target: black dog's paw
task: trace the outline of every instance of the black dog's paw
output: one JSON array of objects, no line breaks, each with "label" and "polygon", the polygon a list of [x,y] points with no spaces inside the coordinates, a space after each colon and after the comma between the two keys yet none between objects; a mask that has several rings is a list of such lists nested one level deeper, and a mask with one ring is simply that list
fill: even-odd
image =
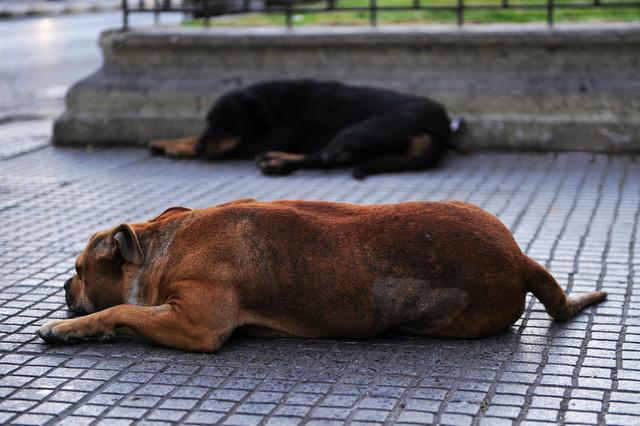
[{"label": "black dog's paw", "polygon": [[149,149],[152,155],[164,155],[165,151],[165,149],[151,145],[150,144]]},{"label": "black dog's paw", "polygon": [[367,176],[367,172],[362,168],[355,168],[352,172],[352,177],[358,180],[362,180],[366,178]]},{"label": "black dog's paw", "polygon": [[286,175],[290,173],[286,166],[287,161],[282,159],[276,158],[268,158],[258,161],[258,166],[261,170],[263,174],[268,175]]},{"label": "black dog's paw", "polygon": [[272,158],[272,157],[269,152],[266,153],[258,154],[254,159],[255,164],[259,166],[260,166],[260,164],[267,161]]},{"label": "black dog's paw", "polygon": [[152,140],[148,142],[148,147],[152,155],[164,155],[167,147],[167,141],[165,140]]}]

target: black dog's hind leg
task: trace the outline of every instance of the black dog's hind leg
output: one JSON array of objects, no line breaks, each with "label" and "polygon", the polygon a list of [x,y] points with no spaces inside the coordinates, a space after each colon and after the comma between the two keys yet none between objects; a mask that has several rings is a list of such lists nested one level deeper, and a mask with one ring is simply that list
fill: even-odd
[{"label": "black dog's hind leg", "polygon": [[431,169],[437,167],[444,156],[446,152],[446,147],[441,143],[433,142],[429,135],[420,135],[410,138],[409,148],[401,154],[395,155],[385,155],[374,157],[358,164],[353,171],[352,176],[357,179],[362,179],[369,175],[387,172],[393,172],[411,170]]},{"label": "black dog's hind leg", "polygon": [[350,165],[378,155],[401,153],[407,149],[409,142],[410,128],[414,127],[415,111],[400,111],[380,116],[375,116],[347,127],[338,132],[325,147],[315,153],[306,155],[283,152],[268,152],[257,157],[256,162],[264,173],[270,175],[283,175],[288,174],[295,170],[302,169],[332,168]]},{"label": "black dog's hind leg", "polygon": [[430,164],[427,163],[424,158],[416,157],[411,157],[404,155],[391,155],[389,156],[380,156],[366,161],[356,166],[352,172],[352,176],[357,179],[364,179],[366,176],[386,172],[394,172],[411,170],[428,169],[436,167],[436,163]]},{"label": "black dog's hind leg", "polygon": [[[362,178],[368,174],[390,171],[427,168],[432,167],[427,163],[432,160],[437,162],[446,150],[446,144],[442,143],[440,137],[431,138],[427,129],[430,117],[423,115],[419,109],[406,109],[383,115],[375,116],[347,127],[338,132],[326,146],[319,151],[308,155],[279,152],[268,152],[258,157],[257,162],[263,173],[273,175],[284,175],[299,169],[329,168],[361,164],[355,176]],[[448,129],[448,120],[445,115],[434,124],[442,124]]]}]

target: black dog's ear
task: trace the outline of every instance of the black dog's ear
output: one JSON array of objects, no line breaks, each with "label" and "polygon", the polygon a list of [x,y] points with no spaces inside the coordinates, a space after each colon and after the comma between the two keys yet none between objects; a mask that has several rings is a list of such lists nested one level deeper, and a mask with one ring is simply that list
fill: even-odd
[{"label": "black dog's ear", "polygon": [[129,224],[121,224],[114,230],[112,238],[112,251],[111,256],[114,260],[119,253],[124,260],[135,265],[140,266],[144,263],[144,256],[137,236]]},{"label": "black dog's ear", "polygon": [[256,128],[263,130],[267,129],[272,126],[273,118],[264,101],[259,97],[255,95],[249,95],[246,99],[246,103],[249,115],[252,121]]}]

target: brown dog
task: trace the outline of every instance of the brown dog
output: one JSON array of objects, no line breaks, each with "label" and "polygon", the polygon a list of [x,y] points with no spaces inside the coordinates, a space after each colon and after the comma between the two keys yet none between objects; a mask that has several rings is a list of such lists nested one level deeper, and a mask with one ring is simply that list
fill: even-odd
[{"label": "brown dog", "polygon": [[295,201],[259,202],[252,200],[241,200],[206,209],[171,208],[145,224],[121,225],[94,235],[76,262],[77,274],[65,283],[68,308],[87,316],[49,322],[37,332],[48,343],[69,343],[82,338],[107,338],[120,334],[141,336],[158,344],[186,350],[212,352],[218,350],[236,329],[262,336],[335,337],[366,338],[390,329],[425,336],[453,338],[475,338],[497,334],[511,326],[523,314],[526,293],[531,290],[553,318],[567,321],[587,306],[603,300],[607,293],[598,291],[570,299],[549,273],[520,250],[508,229],[494,216],[471,204],[460,202],[414,202],[391,205],[364,206],[338,203]]}]

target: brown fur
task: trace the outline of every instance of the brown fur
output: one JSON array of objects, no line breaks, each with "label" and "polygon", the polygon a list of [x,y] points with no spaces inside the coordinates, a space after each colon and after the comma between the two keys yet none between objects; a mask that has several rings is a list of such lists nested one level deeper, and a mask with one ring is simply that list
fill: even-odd
[{"label": "brown fur", "polygon": [[[38,333],[46,341],[65,343],[81,338],[122,334],[141,336],[162,345],[193,351],[217,351],[235,329],[264,336],[335,337],[366,338],[390,329],[427,336],[454,338],[476,338],[499,333],[512,325],[523,314],[526,291],[533,291],[554,318],[566,320],[607,295],[597,291],[577,299],[569,299],[548,272],[521,251],[507,228],[496,218],[479,208],[464,202],[421,202],[368,206],[321,202],[291,201],[264,202],[241,200],[202,210],[171,208],[149,222],[114,228],[94,235],[78,260],[79,274],[72,278],[68,290],[71,309],[93,312],[88,316],[46,324]],[[126,259],[136,260],[138,255],[145,259],[141,267]],[[114,236],[131,228],[133,234]],[[136,245],[140,245],[142,253],[136,254]]]}]

